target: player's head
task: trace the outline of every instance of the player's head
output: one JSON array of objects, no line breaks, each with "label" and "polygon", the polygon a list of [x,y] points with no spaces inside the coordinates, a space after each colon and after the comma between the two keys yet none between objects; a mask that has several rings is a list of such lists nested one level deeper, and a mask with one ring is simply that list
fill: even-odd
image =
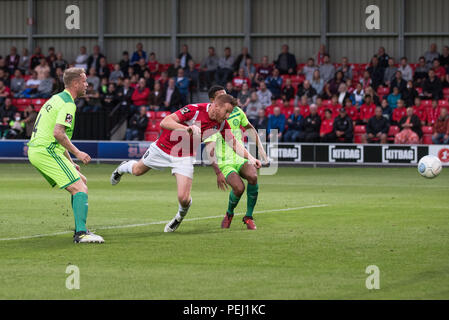
[{"label": "player's head", "polygon": [[218,122],[221,122],[227,119],[233,110],[235,105],[237,105],[237,101],[236,100],[233,96],[226,94],[221,94],[216,97],[214,101],[211,105],[209,111],[210,118]]},{"label": "player's head", "polygon": [[88,84],[86,80],[87,78],[84,69],[80,68],[70,68],[65,70],[63,77],[63,81],[66,88],[77,96],[72,97],[75,99],[84,95],[86,91]]},{"label": "player's head", "polygon": [[216,97],[222,94],[226,94],[224,87],[218,85],[214,85],[209,89],[208,94],[210,101],[213,102]]}]

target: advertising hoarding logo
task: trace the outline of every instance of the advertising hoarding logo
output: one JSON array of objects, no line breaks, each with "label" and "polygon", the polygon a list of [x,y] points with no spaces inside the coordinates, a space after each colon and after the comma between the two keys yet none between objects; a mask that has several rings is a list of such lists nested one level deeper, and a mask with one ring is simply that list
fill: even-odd
[{"label": "advertising hoarding logo", "polygon": [[363,162],[363,147],[357,145],[351,146],[353,145],[342,145],[344,146],[336,145],[329,145],[329,162]]},{"label": "advertising hoarding logo", "polygon": [[270,158],[275,159],[279,162],[300,162],[301,160],[301,146],[292,144],[286,145],[282,145],[278,144],[280,145],[269,146],[268,150],[268,154]]},{"label": "advertising hoarding logo", "polygon": [[417,163],[417,146],[382,146],[382,163]]}]

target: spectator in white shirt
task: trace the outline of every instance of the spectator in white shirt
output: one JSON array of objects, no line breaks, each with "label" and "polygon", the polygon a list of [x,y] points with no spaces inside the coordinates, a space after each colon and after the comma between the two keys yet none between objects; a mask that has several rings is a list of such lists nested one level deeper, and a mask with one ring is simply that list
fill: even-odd
[{"label": "spectator in white shirt", "polygon": [[268,90],[266,84],[263,82],[262,81],[259,85],[259,89],[257,92],[258,100],[262,105],[264,107],[271,105],[271,100],[272,94],[270,90]]},{"label": "spectator in white shirt", "polygon": [[401,71],[402,75],[402,77],[405,81],[409,81],[413,80],[413,71],[408,62],[406,57],[402,57],[400,63],[400,67],[399,65],[398,71]]},{"label": "spectator in white shirt", "polygon": [[87,70],[87,61],[88,59],[87,50],[85,46],[81,46],[80,49],[80,54],[76,57],[75,62],[75,67],[78,68],[82,68],[85,70]]}]

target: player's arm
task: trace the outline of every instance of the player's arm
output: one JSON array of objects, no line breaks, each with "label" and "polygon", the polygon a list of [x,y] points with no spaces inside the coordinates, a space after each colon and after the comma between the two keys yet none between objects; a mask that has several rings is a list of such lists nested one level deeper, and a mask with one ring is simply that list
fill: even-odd
[{"label": "player's arm", "polygon": [[244,127],[248,134],[252,140],[253,141],[255,141],[258,148],[259,153],[264,163],[268,163],[268,159],[261,140],[256,130],[252,124],[248,122],[248,124]]},{"label": "player's arm", "polygon": [[236,154],[243,158],[248,159],[249,163],[254,165],[257,169],[261,167],[261,162],[252,156],[241,143],[237,141],[235,137],[231,132],[229,125],[228,126],[228,131],[227,129],[225,134],[222,130],[222,135],[228,145],[233,149]]},{"label": "player's arm", "polygon": [[[187,126],[181,123],[181,120],[176,113],[173,113],[163,119],[160,124],[161,128],[174,131],[175,130],[180,130],[187,131],[191,136],[192,134],[196,135],[201,133],[201,131],[199,127],[195,125]],[[182,109],[181,110],[181,114],[185,108],[188,108],[186,107]],[[191,112],[190,110],[187,112]]]},{"label": "player's arm", "polygon": [[87,178],[82,174],[80,170],[80,166],[75,163],[72,159],[69,153],[66,148],[64,155],[70,162],[71,162],[78,172],[82,181],[86,184],[87,182]]},{"label": "player's arm", "polygon": [[66,150],[67,151],[73,154],[74,156],[85,164],[89,163],[91,159],[89,155],[86,153],[81,151],[74,145],[73,144],[68,137],[65,131],[66,130],[66,126],[56,123],[55,126],[53,134],[55,138]]},{"label": "player's arm", "polygon": [[228,186],[226,182],[226,179],[221,171],[218,166],[217,161],[215,154],[215,150],[216,142],[214,141],[207,141],[205,144],[206,152],[211,163],[211,165],[217,177],[217,185],[219,189],[224,190],[228,188]]}]

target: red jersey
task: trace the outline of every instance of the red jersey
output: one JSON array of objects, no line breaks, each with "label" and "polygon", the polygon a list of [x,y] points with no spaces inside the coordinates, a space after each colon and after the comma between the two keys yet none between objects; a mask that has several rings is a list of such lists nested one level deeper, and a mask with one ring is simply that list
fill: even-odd
[{"label": "red jersey", "polygon": [[333,123],[334,119],[324,119],[321,124],[320,130],[320,134],[327,134],[332,132],[333,130]]},{"label": "red jersey", "polygon": [[294,111],[294,107],[286,107],[282,106],[281,109],[281,113],[284,114],[286,119],[288,119],[289,116],[290,118],[291,113],[292,115]]},{"label": "red jersey", "polygon": [[337,105],[330,104],[332,105],[329,105],[330,110],[331,108],[332,113],[332,117],[334,118],[338,116],[341,108],[343,107],[339,104],[335,104]]},{"label": "red jersey", "polygon": [[303,105],[305,106],[300,106],[300,114],[305,118],[310,115],[310,107],[307,105]]},{"label": "red jersey", "polygon": [[265,108],[265,113],[267,117],[270,115],[274,114],[274,107],[277,105],[271,105]]},{"label": "red jersey", "polygon": [[375,111],[376,105],[373,103],[369,105],[363,104],[360,108],[360,119],[362,120],[366,119],[367,120],[371,118],[375,115]]},{"label": "red jersey", "polygon": [[231,128],[226,120],[221,123],[218,122],[209,118],[208,111],[211,103],[201,103],[188,105],[175,112],[179,119],[181,124],[189,126],[195,124],[201,128],[201,141],[194,141],[193,136],[189,135],[186,131],[181,131],[162,129],[162,132],[159,138],[155,142],[158,147],[166,153],[173,156],[178,157],[194,156],[200,142],[219,131],[225,140],[225,130],[227,130],[228,136],[232,137]]},{"label": "red jersey", "polygon": [[432,108],[432,107],[426,109],[426,119],[427,125],[431,126],[434,125],[440,114],[440,108],[436,107],[437,108]]},{"label": "red jersey", "polygon": [[249,79],[247,78],[234,77],[232,81],[234,87],[241,88],[245,82],[247,83],[248,87],[251,87],[251,84]]},{"label": "red jersey", "polygon": [[420,121],[425,121],[426,117],[426,112],[425,107],[421,105],[419,106],[415,106],[417,105],[413,106],[413,113],[419,117]]},{"label": "red jersey", "polygon": [[399,108],[399,107],[393,110],[392,116],[392,120],[398,123],[399,123],[401,119],[405,116],[406,116],[406,108],[404,107]]},{"label": "red jersey", "polygon": [[441,79],[443,77],[445,77],[446,73],[446,69],[442,66],[441,65],[438,69],[434,69],[435,73],[436,76]]},{"label": "red jersey", "polygon": [[358,111],[356,107],[354,106],[350,106],[352,107],[345,107],[347,114],[351,119],[351,120],[355,121],[358,120]]},{"label": "red jersey", "polygon": [[156,59],[155,61],[149,61],[148,63],[148,67],[151,73],[154,73],[159,72],[159,63]]}]

